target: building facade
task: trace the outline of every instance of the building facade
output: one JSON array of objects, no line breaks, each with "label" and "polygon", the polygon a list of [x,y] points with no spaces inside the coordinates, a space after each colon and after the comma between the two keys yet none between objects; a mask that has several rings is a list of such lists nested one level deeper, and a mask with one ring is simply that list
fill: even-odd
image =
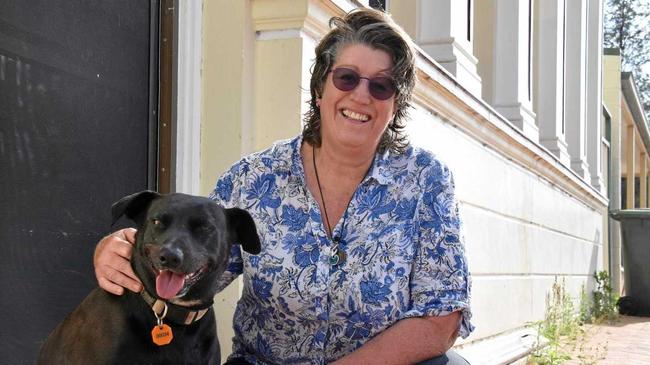
[{"label": "building facade", "polygon": [[[593,272],[620,266],[620,249],[609,247],[610,236],[617,234],[608,222],[608,177],[621,175],[610,166],[607,157],[627,141],[614,141],[614,113],[624,114],[621,100],[603,108],[602,0],[395,0],[382,3],[417,44],[417,82],[408,130],[413,144],[431,150],[449,165],[454,172],[464,225],[469,266],[473,276],[472,305],[476,330],[470,337],[457,343],[463,354],[482,363],[506,363],[525,356],[531,345],[531,322],[543,319],[546,295],[556,278],[561,278],[575,298],[583,286],[591,289]],[[359,6],[370,6],[367,0],[199,0],[177,2],[176,171],[176,190],[199,194],[210,192],[218,176],[243,155],[268,147],[272,142],[299,134],[309,95],[310,68],[318,39],[328,31],[328,19]],[[229,353],[232,315],[240,289],[237,281],[217,297],[216,304],[223,353]],[[627,162],[625,166],[636,166],[647,177],[647,149],[637,149],[629,153],[646,163]],[[648,200],[647,178],[641,177],[642,202]],[[645,143],[646,135],[640,133],[626,138]],[[606,138],[607,117],[612,127],[611,140]],[[613,270],[612,276],[620,281],[620,272]],[[634,117],[635,108],[627,108]]]}]

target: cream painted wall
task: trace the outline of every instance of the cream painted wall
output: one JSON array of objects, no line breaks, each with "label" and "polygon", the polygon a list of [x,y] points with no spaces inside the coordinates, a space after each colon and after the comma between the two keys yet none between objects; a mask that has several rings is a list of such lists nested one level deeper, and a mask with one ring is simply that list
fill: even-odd
[{"label": "cream painted wall", "polygon": [[[622,109],[621,105],[622,101],[621,80],[621,57],[618,55],[603,55],[603,102],[609,111],[611,118],[611,141],[610,145],[611,157],[611,176],[617,177],[611,180],[612,185],[610,190],[616,192],[610,198],[610,209],[621,209],[621,196],[619,192],[621,191],[621,180],[617,178],[621,176],[621,166],[623,159],[621,144],[622,138]],[[611,239],[610,246],[611,257],[608,258],[611,263],[611,268],[620,268],[621,264],[621,234],[620,223],[612,220],[609,226]],[[612,285],[614,292],[620,293],[622,286],[622,275],[620,270],[612,270],[611,274],[612,280]]]},{"label": "cream painted wall", "polygon": [[611,117],[612,127],[616,124],[620,124],[621,118],[621,57],[616,55],[605,55],[603,58],[603,102],[610,112]]},{"label": "cream painted wall", "polygon": [[[251,23],[250,5],[248,1],[212,0],[203,2],[203,67],[202,71],[203,95],[203,104],[201,130],[201,158],[200,187],[202,195],[208,194],[213,188],[218,177],[251,148],[253,137],[251,132],[253,120],[252,108],[253,104],[252,95],[253,44],[254,34]],[[241,280],[237,280],[215,297],[215,310],[222,355],[224,359],[231,351],[233,334],[232,321],[236,302],[240,295]]]},{"label": "cream painted wall", "polygon": [[255,75],[254,106],[255,113],[254,144],[255,149],[259,150],[269,147],[274,141],[292,137],[299,133],[301,129],[301,119],[304,111],[303,107],[304,93],[301,89],[303,72],[302,63],[303,40],[298,32],[290,32],[286,34],[272,34],[271,36],[282,37],[273,39],[256,41]]}]

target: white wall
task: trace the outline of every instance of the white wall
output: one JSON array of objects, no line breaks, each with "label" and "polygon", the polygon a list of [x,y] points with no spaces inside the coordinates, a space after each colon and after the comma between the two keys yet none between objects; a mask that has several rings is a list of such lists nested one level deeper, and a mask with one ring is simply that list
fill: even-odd
[{"label": "white wall", "polygon": [[464,225],[468,263],[473,276],[473,288],[472,305],[476,330],[468,340],[474,340],[514,329],[543,318],[546,294],[556,277],[565,278],[569,292],[578,297],[581,285],[587,281],[591,273],[602,268],[602,213],[591,208],[549,183],[542,177],[531,172],[480,143],[457,128],[420,108],[413,110],[408,130],[414,144],[433,151],[453,170]]}]

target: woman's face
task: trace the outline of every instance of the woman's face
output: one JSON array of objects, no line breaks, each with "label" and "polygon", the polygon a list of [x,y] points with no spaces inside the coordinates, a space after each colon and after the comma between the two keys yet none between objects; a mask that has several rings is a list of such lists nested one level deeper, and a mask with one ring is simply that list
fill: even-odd
[{"label": "woman's face", "polygon": [[[368,80],[362,78],[356,87],[349,91],[343,91],[337,88],[332,81],[333,73],[330,72],[324,85],[322,96],[320,100],[321,134],[323,144],[334,147],[361,148],[375,151],[387,126],[394,116],[395,104],[395,95],[385,100],[378,100],[369,93]],[[365,45],[357,44],[352,44],[341,49],[331,70],[343,67],[356,71],[363,78],[383,77],[389,77],[393,65],[389,54],[384,51],[373,49]]]}]

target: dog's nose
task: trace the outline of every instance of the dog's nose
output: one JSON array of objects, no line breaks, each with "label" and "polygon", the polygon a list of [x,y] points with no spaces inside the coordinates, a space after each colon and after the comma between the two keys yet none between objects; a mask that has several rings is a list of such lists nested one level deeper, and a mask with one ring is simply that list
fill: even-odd
[{"label": "dog's nose", "polygon": [[183,252],[179,248],[166,246],[167,247],[162,247],[159,253],[159,260],[162,265],[169,268],[179,268],[183,260]]}]

